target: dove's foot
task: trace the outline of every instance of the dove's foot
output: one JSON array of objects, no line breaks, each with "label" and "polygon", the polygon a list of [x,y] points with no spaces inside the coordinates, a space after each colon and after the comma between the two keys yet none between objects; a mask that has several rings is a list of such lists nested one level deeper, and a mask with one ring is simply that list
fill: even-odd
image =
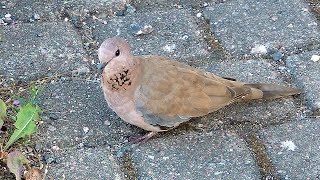
[{"label": "dove's foot", "polygon": [[159,132],[155,132],[153,131],[151,132],[150,132],[142,136],[136,136],[132,137],[134,136],[129,137],[129,143],[136,144],[144,143],[146,142],[152,137],[158,133]]}]

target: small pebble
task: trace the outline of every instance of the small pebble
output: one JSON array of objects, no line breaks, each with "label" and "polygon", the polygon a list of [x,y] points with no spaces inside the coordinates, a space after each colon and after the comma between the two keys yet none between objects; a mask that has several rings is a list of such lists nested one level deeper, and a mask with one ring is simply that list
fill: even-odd
[{"label": "small pebble", "polygon": [[82,28],[83,24],[82,24],[80,16],[72,16],[71,19],[71,21],[76,28]]},{"label": "small pebble", "polygon": [[281,52],[278,51],[276,52],[271,55],[274,61],[278,61],[282,59],[283,55]]},{"label": "small pebble", "polygon": [[151,155],[148,155],[148,158],[154,160],[155,157]]},{"label": "small pebble", "polygon": [[89,128],[87,127],[83,127],[83,131],[86,133],[90,132],[89,131]]},{"label": "small pebble", "polygon": [[121,158],[126,154],[130,152],[131,150],[131,148],[126,146],[122,147],[116,152],[116,157]]},{"label": "small pebble", "polygon": [[97,69],[100,70],[103,68],[104,64],[102,63],[98,63],[96,66]]},{"label": "small pebble", "polygon": [[257,45],[251,49],[251,53],[254,54],[266,54],[267,53],[267,49],[266,46],[262,45]]},{"label": "small pebble", "polygon": [[119,10],[115,12],[115,15],[118,16],[125,16],[125,14],[126,10]]},{"label": "small pebble", "polygon": [[12,23],[13,20],[11,14],[6,14],[4,19],[3,20],[4,22],[8,24]]},{"label": "small pebble", "polygon": [[199,19],[202,15],[202,13],[197,13],[196,17],[197,16]]},{"label": "small pebble", "polygon": [[285,71],[286,69],[286,67],[284,66],[280,66],[277,68],[281,71]]},{"label": "small pebble", "polygon": [[33,148],[32,148],[28,146],[27,145],[26,149],[28,153],[31,153],[33,150]]},{"label": "small pebble", "polygon": [[38,37],[42,37],[45,36],[41,33],[37,33],[36,37],[37,36]]},{"label": "small pebble", "polygon": [[166,156],[161,157],[164,159],[162,160],[168,160],[170,158]]},{"label": "small pebble", "polygon": [[182,38],[184,40],[186,40],[190,37],[187,35],[183,35]]},{"label": "small pebble", "polygon": [[150,25],[144,25],[144,26],[140,24],[136,23],[134,23],[130,25],[130,30],[133,35],[142,35],[151,33],[153,31],[153,27]]},{"label": "small pebble", "polygon": [[33,16],[34,19],[36,20],[40,20],[40,15],[35,13]]},{"label": "small pebble", "polygon": [[109,120],[105,120],[104,123],[106,126],[110,126],[111,124]]},{"label": "small pebble", "polygon": [[174,52],[175,48],[176,50],[176,45],[174,44],[168,44],[170,45],[165,45],[162,49],[167,52]]},{"label": "small pebble", "polygon": [[320,56],[318,55],[312,55],[311,60],[311,61],[316,62],[320,60]]},{"label": "small pebble", "polygon": [[288,151],[296,151],[294,150],[298,147],[294,144],[294,142],[290,140],[291,141],[287,140],[282,142],[281,143],[281,147],[287,150]]},{"label": "small pebble", "polygon": [[273,21],[277,21],[278,19],[278,17],[276,16],[272,16],[271,19]]},{"label": "small pebble", "polygon": [[80,67],[72,72],[75,73],[79,75],[83,75],[89,73],[90,71],[91,70],[87,67],[85,66],[81,66],[83,67]]},{"label": "small pebble", "polygon": [[50,148],[54,151],[59,151],[61,149],[56,145],[54,145]]},{"label": "small pebble", "polygon": [[127,10],[127,12],[132,14],[133,13],[136,11],[136,8],[130,4],[125,5],[127,6],[126,12]]},{"label": "small pebble", "polygon": [[56,129],[55,127],[50,125],[48,128],[48,130],[52,132],[57,130]]},{"label": "small pebble", "polygon": [[48,113],[47,115],[50,119],[51,120],[56,120],[61,118],[60,115],[61,114],[55,113]]},{"label": "small pebble", "polygon": [[57,162],[55,158],[50,155],[46,154],[45,153],[42,157],[42,160],[45,161],[46,164],[56,163]]},{"label": "small pebble", "polygon": [[38,143],[34,145],[36,146],[34,148],[36,152],[39,152],[41,150],[42,146],[42,145]]},{"label": "small pebble", "polygon": [[5,18],[11,18],[11,14],[7,14],[6,13]]}]

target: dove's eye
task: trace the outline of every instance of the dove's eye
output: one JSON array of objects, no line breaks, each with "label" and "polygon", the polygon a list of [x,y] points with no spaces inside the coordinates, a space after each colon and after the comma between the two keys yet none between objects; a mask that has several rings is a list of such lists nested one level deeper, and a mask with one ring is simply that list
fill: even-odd
[{"label": "dove's eye", "polygon": [[115,52],[115,56],[119,56],[120,54],[120,50],[119,49]]}]

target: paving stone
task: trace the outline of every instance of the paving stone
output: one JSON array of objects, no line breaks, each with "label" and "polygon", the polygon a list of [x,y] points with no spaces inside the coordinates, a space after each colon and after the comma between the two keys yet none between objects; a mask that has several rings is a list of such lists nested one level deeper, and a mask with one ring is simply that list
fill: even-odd
[{"label": "paving stone", "polygon": [[312,110],[316,113],[320,113],[320,78],[319,74],[320,70],[320,60],[316,61],[314,61],[311,59],[314,54],[314,57],[319,56],[320,56],[320,50],[315,50],[317,51],[305,52],[297,55],[289,56],[286,61],[287,65],[295,79],[294,83],[299,87],[304,90],[304,94],[307,101],[307,103]]},{"label": "paving stone", "polygon": [[11,14],[15,21],[21,22],[32,22],[35,20],[34,15],[38,14],[40,18],[39,21],[44,21],[60,19],[62,17],[67,15],[63,14],[66,12],[70,13],[72,11],[76,11],[80,12],[84,11],[89,12],[89,11],[94,12],[99,11],[97,12],[103,13],[107,15],[111,15],[118,9],[124,8],[126,3],[131,2],[127,0],[97,0],[93,1],[87,0],[68,0],[64,1],[50,0],[34,0],[31,2],[28,0],[4,0],[0,2],[1,7],[5,7],[0,9],[0,18],[3,18],[5,14]]},{"label": "paving stone", "polygon": [[269,155],[274,165],[279,176],[283,179],[319,179],[320,175],[320,137],[319,133],[320,129],[320,123],[319,118],[315,119],[304,119],[286,124],[281,124],[283,125],[273,127],[269,127],[260,131],[260,136],[263,140],[266,146]]},{"label": "paving stone", "polygon": [[0,2],[0,5],[5,8],[0,8],[0,18],[3,18],[5,14],[11,14],[14,20],[20,22],[33,22],[35,19],[33,15],[38,14],[40,18],[39,20],[48,19],[56,19],[58,12],[59,8],[59,4],[58,1],[54,0],[31,0],[33,1],[25,0],[4,0]]},{"label": "paving stone", "polygon": [[52,82],[45,87],[43,94],[41,97],[41,106],[46,112],[42,115],[44,123],[42,127],[42,135],[39,140],[43,145],[44,147],[51,148],[53,146],[57,146],[61,149],[72,147],[98,147],[117,146],[124,142],[129,134],[135,134],[135,129],[121,120],[111,110],[104,99],[101,87],[99,82],[86,81],[84,78],[83,80],[65,81],[58,81]]},{"label": "paving stone", "polygon": [[200,133],[194,133],[180,134],[179,136],[163,137],[150,140],[148,143],[140,145],[137,149],[134,150],[132,156],[138,179],[157,179],[161,176],[161,179],[239,179],[259,179],[259,173],[254,160],[250,153],[249,149],[245,146],[245,142],[241,139],[232,131],[214,131],[216,132]]},{"label": "paving stone", "polygon": [[142,11],[155,9],[174,8],[182,8],[193,7],[193,8],[209,6],[209,5],[217,3],[226,1],[227,0],[220,1],[222,0],[185,0],[181,1],[177,0],[172,1],[162,0],[153,1],[151,0],[138,0],[134,1],[134,4],[137,9]]},{"label": "paving stone", "polygon": [[61,4],[62,8],[63,6],[69,14],[78,15],[83,15],[90,12],[91,13],[100,17],[114,16],[117,12],[121,12],[126,10],[126,4],[130,3],[132,1],[130,0],[97,0],[93,1],[89,0],[69,0],[62,3]]},{"label": "paving stone", "polygon": [[38,78],[44,76],[49,76],[55,73],[69,72],[85,64],[84,60],[85,53],[82,47],[80,38],[68,23],[62,22],[53,22],[51,23],[43,23],[23,24],[15,26],[4,26],[3,29],[4,34],[1,36],[0,51],[1,56],[0,59],[2,65],[0,67],[0,74],[17,79],[25,79],[23,80]]},{"label": "paving stone", "polygon": [[94,148],[82,149],[67,151],[57,152],[56,155],[60,157],[58,159],[59,163],[53,163],[48,166],[48,171],[47,176],[46,174],[47,179],[94,179],[98,180],[107,179],[114,179],[116,180],[125,179],[123,173],[118,165],[116,160],[110,152],[110,151],[103,147],[104,148]]},{"label": "paving stone", "polygon": [[[285,98],[270,100],[259,100],[248,102],[241,102],[233,104],[221,109],[220,110],[202,118],[200,122],[210,127],[214,127],[222,123],[247,122],[257,123],[264,126],[285,121],[294,117],[300,116],[295,105],[292,97],[287,97]],[[275,67],[267,61],[262,59],[254,59],[250,60],[233,60],[218,62],[209,66],[203,67],[203,69],[223,77],[229,77],[234,78],[240,81],[252,83],[273,83],[291,87],[293,86],[284,82],[284,80],[282,76]]]},{"label": "paving stone", "polygon": [[[96,23],[93,32],[94,37],[101,43],[107,37],[119,36],[127,39],[131,46],[134,54],[145,55],[161,55],[189,63],[198,66],[205,63],[208,63],[209,59],[220,59],[219,54],[210,54],[207,46],[196,24],[194,19],[189,10],[184,10],[157,11],[142,13],[137,13],[119,17],[115,17],[106,22],[108,24]],[[153,31],[149,34],[137,36],[132,33],[132,28],[129,26],[136,23],[142,26],[149,25],[153,26]]]},{"label": "paving stone", "polygon": [[319,44],[320,40],[320,35],[316,20],[311,12],[309,12],[307,4],[300,0],[296,0],[288,1],[284,0],[268,1],[266,0],[258,2],[254,0],[235,0],[210,6],[204,10],[205,17],[209,19],[214,35],[229,52],[234,55],[239,55],[249,54],[254,47],[261,45],[265,46],[269,50],[278,49],[284,47],[286,50],[291,51],[312,44]]}]

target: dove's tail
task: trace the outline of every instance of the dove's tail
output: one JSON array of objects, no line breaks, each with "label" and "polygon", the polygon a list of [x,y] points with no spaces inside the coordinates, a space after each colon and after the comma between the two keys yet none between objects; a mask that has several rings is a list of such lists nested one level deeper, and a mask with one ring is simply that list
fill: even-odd
[{"label": "dove's tail", "polygon": [[[252,91],[252,95],[247,99],[274,99],[292,95],[299,94],[301,93],[301,91],[297,89],[292,88],[274,84],[270,84],[259,83],[255,84],[245,84],[244,86],[250,87]],[[262,95],[261,93],[262,90]]]}]

